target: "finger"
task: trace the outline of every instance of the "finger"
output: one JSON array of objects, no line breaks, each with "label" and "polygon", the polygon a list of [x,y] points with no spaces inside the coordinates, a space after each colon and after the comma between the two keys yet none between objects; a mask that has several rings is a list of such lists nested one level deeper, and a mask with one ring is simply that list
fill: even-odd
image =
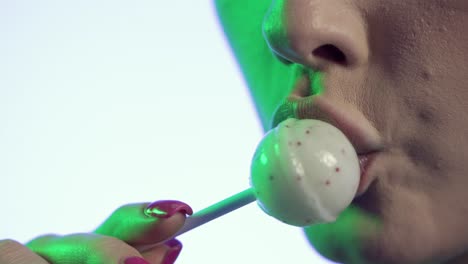
[{"label": "finger", "polygon": [[[92,263],[111,263],[132,264],[132,262],[126,261],[130,258],[133,259],[133,263],[144,263],[142,260],[135,262],[138,258],[143,259],[143,256],[134,248],[122,241],[115,238],[94,234],[75,234],[66,236],[42,236],[31,241],[27,245],[30,249],[51,263],[71,264]],[[161,258],[165,255],[164,251],[158,253],[162,254]]]},{"label": "finger", "polygon": [[47,264],[48,262],[25,246],[16,241],[12,240],[0,240],[0,263],[3,264]]},{"label": "finger", "polygon": [[175,262],[182,249],[182,244],[177,239],[173,239],[168,241],[161,245],[141,253],[145,259],[153,263],[171,264]]},{"label": "finger", "polygon": [[132,245],[151,244],[166,240],[175,234],[183,225],[187,214],[192,214],[192,209],[186,204],[178,201],[167,200],[163,201],[159,201],[149,204],[131,204],[123,206],[118,209],[100,226],[95,231],[95,233],[118,238]]}]

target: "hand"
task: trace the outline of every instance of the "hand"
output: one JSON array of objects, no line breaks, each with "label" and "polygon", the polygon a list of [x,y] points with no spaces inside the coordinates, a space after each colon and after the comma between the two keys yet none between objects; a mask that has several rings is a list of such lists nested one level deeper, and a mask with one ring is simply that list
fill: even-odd
[{"label": "hand", "polygon": [[89,263],[143,264],[149,263],[154,264],[173,264],[183,246],[177,239],[172,239],[153,248],[143,251],[136,250],[142,246],[149,245],[164,241],[172,236],[183,226],[187,214],[192,214],[192,209],[186,204],[176,201],[160,201],[150,204],[132,204],[123,206],[118,209],[100,226],[92,233],[85,233],[62,236],[52,235],[41,236],[24,245],[12,240],[0,240],[0,264],[29,264],[68,263],[72,264]]}]

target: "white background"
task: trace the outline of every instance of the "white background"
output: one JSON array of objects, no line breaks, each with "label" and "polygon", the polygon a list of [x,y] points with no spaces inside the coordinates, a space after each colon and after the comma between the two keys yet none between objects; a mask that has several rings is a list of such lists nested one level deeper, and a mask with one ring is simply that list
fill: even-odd
[{"label": "white background", "polygon": [[[248,187],[249,164],[256,145],[261,138],[262,132],[247,90],[219,27],[210,1],[104,1],[0,0],[0,197],[1,201],[0,238],[12,238],[22,242],[44,233],[64,234],[91,231],[121,204],[137,202],[148,202],[161,199],[177,199],[189,203],[196,211]],[[325,263],[312,250],[299,229],[282,224],[264,214],[254,203],[181,236],[185,248],[176,263]]]}]

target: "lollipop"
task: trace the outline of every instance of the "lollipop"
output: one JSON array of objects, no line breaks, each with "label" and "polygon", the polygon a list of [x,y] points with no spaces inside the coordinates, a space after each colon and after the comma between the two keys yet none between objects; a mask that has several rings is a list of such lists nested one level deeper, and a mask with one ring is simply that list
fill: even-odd
[{"label": "lollipop", "polygon": [[268,214],[288,224],[298,226],[306,226],[317,223],[334,221],[339,214],[350,204],[356,193],[359,184],[360,174],[359,159],[352,145],[341,131],[329,124],[318,120],[304,120],[288,119],[267,134],[259,145],[253,158],[251,174],[251,184],[261,208]]},{"label": "lollipop", "polygon": [[316,223],[334,221],[339,214],[350,204],[356,193],[359,183],[360,174],[359,159],[352,145],[343,133],[335,127],[322,121],[309,119],[300,120],[294,119],[288,119],[266,134],[258,146],[252,161],[251,170],[251,188],[241,192],[198,212],[187,218],[184,226],[175,236],[179,235],[229,212],[257,200],[260,207],[268,214],[285,223],[296,226],[307,226]]}]

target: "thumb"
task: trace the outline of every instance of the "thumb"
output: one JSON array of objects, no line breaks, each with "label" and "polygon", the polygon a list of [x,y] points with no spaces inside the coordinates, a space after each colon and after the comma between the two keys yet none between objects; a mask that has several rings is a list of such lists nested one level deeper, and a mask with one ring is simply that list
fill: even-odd
[{"label": "thumb", "polygon": [[186,215],[191,215],[193,212],[190,206],[180,201],[168,200],[163,200],[150,203],[130,204],[122,206],[112,213],[110,217],[95,230],[95,233],[114,237],[124,241],[134,246],[155,243],[166,240],[175,234],[183,225],[185,221]]}]

